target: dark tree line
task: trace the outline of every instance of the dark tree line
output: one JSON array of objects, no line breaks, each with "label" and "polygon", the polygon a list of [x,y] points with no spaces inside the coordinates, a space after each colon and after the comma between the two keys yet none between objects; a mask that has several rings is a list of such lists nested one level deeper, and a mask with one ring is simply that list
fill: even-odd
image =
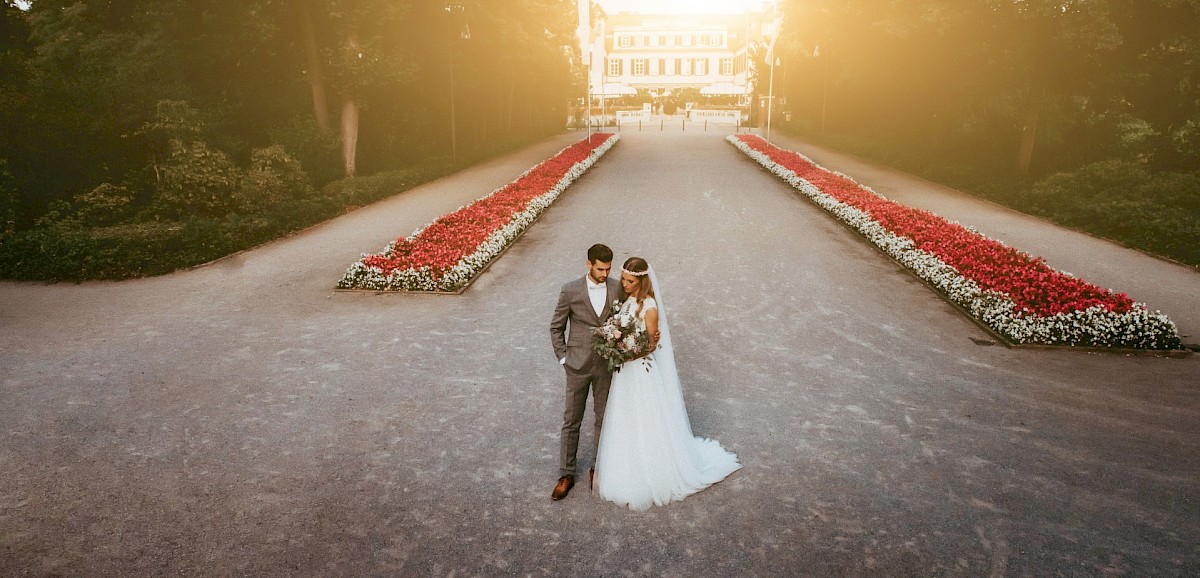
[{"label": "dark tree line", "polygon": [[4,0],[0,17],[0,214],[9,233],[69,218],[100,224],[250,214],[292,198],[311,196],[326,183],[347,176],[377,173],[456,155],[466,157],[561,130],[567,104],[581,82],[571,72],[575,4],[565,0],[241,0],[34,0],[23,6]]},{"label": "dark tree line", "polygon": [[1045,174],[1108,158],[1140,159],[1156,170],[1195,170],[1200,164],[1200,3],[1195,0],[869,0],[787,0],[784,39],[788,70],[786,88],[797,113],[815,128],[824,116],[825,130],[890,134],[931,151],[948,152],[1007,166],[1020,173]]},{"label": "dark tree line", "polygon": [[779,50],[784,67],[775,91],[788,97],[795,129],[853,146],[939,180],[967,188],[1022,210],[1193,264],[1200,264],[1200,0],[785,0],[786,20]]}]

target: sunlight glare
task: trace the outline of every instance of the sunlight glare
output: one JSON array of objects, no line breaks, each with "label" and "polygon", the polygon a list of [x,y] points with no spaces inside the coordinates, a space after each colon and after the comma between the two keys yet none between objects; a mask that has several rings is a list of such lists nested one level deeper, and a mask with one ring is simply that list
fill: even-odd
[{"label": "sunlight glare", "polygon": [[596,0],[608,14],[616,14],[623,11],[638,12],[644,14],[739,14],[751,10],[755,10],[770,6],[773,2],[769,0]]}]

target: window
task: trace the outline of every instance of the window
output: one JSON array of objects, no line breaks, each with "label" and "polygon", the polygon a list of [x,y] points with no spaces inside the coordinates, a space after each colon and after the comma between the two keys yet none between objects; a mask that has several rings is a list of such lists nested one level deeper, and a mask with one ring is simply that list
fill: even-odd
[{"label": "window", "polygon": [[642,58],[637,59],[633,59],[633,75],[638,76],[644,76],[646,73],[646,59]]},{"label": "window", "polygon": [[717,34],[711,36],[709,41],[711,46],[722,46],[722,39],[721,35]]},{"label": "window", "polygon": [[620,35],[619,38],[619,45],[623,48],[627,48],[632,46],[632,38],[627,35]]},{"label": "window", "polygon": [[733,68],[734,70],[733,58],[721,58],[720,63],[720,74],[726,76],[730,76],[734,74]]},{"label": "window", "polygon": [[665,35],[662,35],[658,36],[658,45],[661,46],[666,46],[667,44],[667,38]]},{"label": "window", "polygon": [[693,37],[689,35],[685,35],[684,37],[683,35],[683,41],[682,45],[685,46],[690,46],[692,45]]},{"label": "window", "polygon": [[694,74],[698,76],[708,75],[708,59],[698,58],[700,59],[695,59],[694,66]]},{"label": "window", "polygon": [[622,76],[622,62],[620,59],[610,58],[608,62],[608,76]]},{"label": "window", "polygon": [[692,67],[693,59],[687,58],[682,59],[683,68],[680,74],[683,75],[688,76],[692,75]]},{"label": "window", "polygon": [[683,67],[682,64],[682,59],[678,58],[674,59],[672,73],[674,75],[678,75],[682,74]]},{"label": "window", "polygon": [[658,59],[657,66],[657,70],[654,72],[659,75],[667,75],[666,68],[666,59]]}]

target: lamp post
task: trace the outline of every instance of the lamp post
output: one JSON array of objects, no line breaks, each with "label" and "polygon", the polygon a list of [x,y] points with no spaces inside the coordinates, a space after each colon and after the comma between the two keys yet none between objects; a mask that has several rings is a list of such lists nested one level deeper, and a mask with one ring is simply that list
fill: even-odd
[{"label": "lamp post", "polygon": [[[590,54],[595,54],[598,49],[600,53],[599,63],[601,67],[601,74],[599,75],[601,100],[600,101],[602,125],[607,126],[607,101],[606,91],[608,64],[608,52],[604,44],[606,21],[607,20],[603,18],[599,20],[599,42],[592,42],[593,46],[590,49]],[[591,60],[594,64],[595,57],[592,56]]]},{"label": "lamp post", "polygon": [[585,75],[586,79],[585,84],[586,118],[588,143],[591,143],[592,129],[591,104],[591,85],[592,79],[591,75],[592,67],[592,58],[593,54],[590,49],[587,54],[587,60],[585,63]]},{"label": "lamp post", "polygon": [[778,14],[777,3],[772,3],[772,19],[773,24],[772,29],[772,36],[768,48],[766,57],[770,67],[769,82],[769,92],[767,109],[766,138],[767,142],[770,142],[771,134],[771,125],[774,95],[773,94],[773,83],[775,67],[779,64],[779,60],[774,54],[774,49],[781,30],[781,22]]}]

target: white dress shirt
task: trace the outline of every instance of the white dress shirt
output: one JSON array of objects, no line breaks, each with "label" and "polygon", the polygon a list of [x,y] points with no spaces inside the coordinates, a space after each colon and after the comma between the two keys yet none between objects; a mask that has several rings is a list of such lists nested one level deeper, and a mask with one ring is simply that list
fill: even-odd
[{"label": "white dress shirt", "polygon": [[[607,283],[595,284],[589,275],[586,279],[589,297],[594,310],[599,318],[601,317],[607,300]],[[560,365],[565,365],[566,358],[560,359]]]},{"label": "white dress shirt", "polygon": [[589,276],[586,280],[588,287],[589,296],[594,310],[599,318],[603,316],[602,315],[607,297],[607,283],[595,284]]}]

